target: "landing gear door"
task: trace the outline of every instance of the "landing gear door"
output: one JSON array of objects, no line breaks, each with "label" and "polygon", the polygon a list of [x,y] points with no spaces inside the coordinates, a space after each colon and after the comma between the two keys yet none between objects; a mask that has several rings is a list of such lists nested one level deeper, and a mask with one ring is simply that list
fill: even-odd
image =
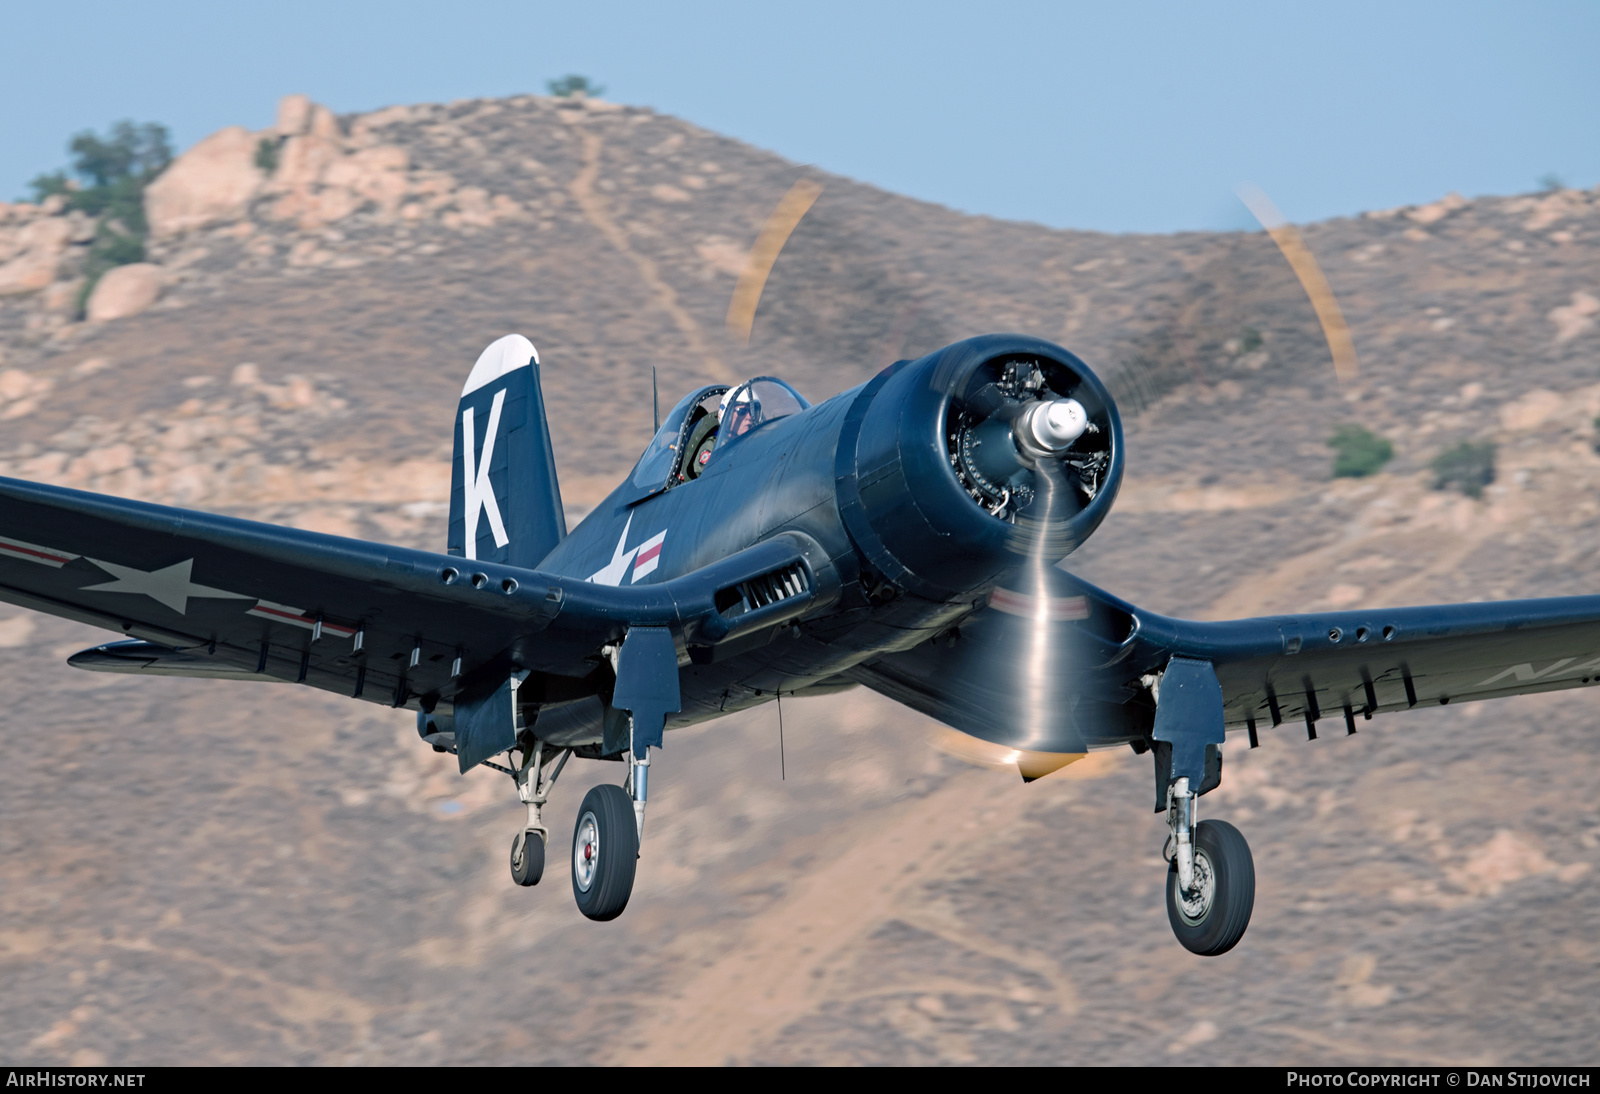
[{"label": "landing gear door", "polygon": [[632,627],[618,651],[616,665],[617,681],[612,700],[614,709],[628,711],[632,716],[630,750],[641,757],[649,747],[662,747],[665,715],[681,711],[677,651],[670,629],[663,627]]},{"label": "landing gear door", "polygon": [[456,698],[454,716],[457,752],[460,771],[465,773],[496,754],[507,751],[515,745],[519,728],[517,692],[527,673],[513,673],[496,687]]},{"label": "landing gear door", "polygon": [[1159,783],[1164,775],[1168,784],[1185,777],[1196,790],[1206,781],[1208,754],[1225,741],[1225,728],[1222,691],[1211,662],[1173,656],[1161,678],[1153,731],[1155,741],[1170,744],[1170,770],[1156,774]]}]

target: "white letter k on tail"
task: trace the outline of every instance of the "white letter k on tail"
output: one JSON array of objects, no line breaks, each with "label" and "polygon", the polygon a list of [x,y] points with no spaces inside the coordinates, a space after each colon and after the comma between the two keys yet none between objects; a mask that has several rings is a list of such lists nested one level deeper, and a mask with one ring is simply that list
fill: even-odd
[{"label": "white letter k on tail", "polygon": [[462,415],[463,443],[463,487],[465,530],[463,547],[466,558],[475,560],[479,512],[486,514],[497,547],[505,547],[509,540],[489,477],[490,468],[506,393],[504,388],[495,394],[481,456],[475,469],[475,452],[476,444],[473,407],[464,408]]}]

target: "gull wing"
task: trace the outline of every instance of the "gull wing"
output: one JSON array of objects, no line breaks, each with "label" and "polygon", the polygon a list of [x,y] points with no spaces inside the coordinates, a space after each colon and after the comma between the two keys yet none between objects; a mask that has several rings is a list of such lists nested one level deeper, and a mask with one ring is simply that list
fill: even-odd
[{"label": "gull wing", "polygon": [[[218,668],[203,675],[288,680],[376,702],[430,709],[435,702],[503,683],[513,671],[534,674],[522,688],[531,703],[597,693],[604,644],[621,641],[631,627],[669,627],[686,641],[710,646],[767,633],[838,595],[838,579],[819,544],[796,532],[784,533],[670,581],[618,588],[492,562],[424,552],[0,477],[0,601],[95,625],[187,656],[174,659],[149,648],[103,647],[74,659],[84,668],[192,675],[202,654]],[[770,593],[753,601],[738,591],[753,580]]]},{"label": "gull wing", "polygon": [[[1560,598],[1275,616],[1218,622],[1179,620],[1144,611],[1067,573],[1055,572],[1044,604],[998,588],[987,604],[959,624],[910,649],[882,656],[847,672],[849,678],[974,736],[1019,749],[1066,752],[1150,735],[1155,707],[1147,683],[1175,657],[1210,662],[1221,685],[1224,724],[1256,735],[1261,727],[1300,722],[1313,734],[1318,723],[1332,717],[1352,731],[1359,715],[1600,684],[1600,596]],[[1040,649],[1048,666],[1049,704],[1027,702]]]},{"label": "gull wing", "polygon": [[1353,732],[1355,716],[1600,684],[1600,595],[1298,615],[1203,623],[1142,616],[1139,639],[1167,654],[1212,662],[1222,689],[1226,723],[1255,732],[1255,726],[1300,720],[1312,732],[1319,719],[1338,718]]},{"label": "gull wing", "polygon": [[[585,658],[625,628],[605,612],[573,611],[561,583],[531,571],[14,480],[0,478],[0,600],[104,628],[172,650],[186,651],[198,672],[202,657],[219,674],[293,681],[378,702],[417,707],[420,696],[450,695],[473,676],[489,674],[516,658],[543,671],[582,676],[592,667]],[[113,656],[83,667],[104,668],[121,658]]]}]

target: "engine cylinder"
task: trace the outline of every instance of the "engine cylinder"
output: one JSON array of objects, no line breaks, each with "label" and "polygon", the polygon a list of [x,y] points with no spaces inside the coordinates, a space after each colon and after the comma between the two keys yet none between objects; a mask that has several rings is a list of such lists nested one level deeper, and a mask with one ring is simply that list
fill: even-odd
[{"label": "engine cylinder", "polygon": [[869,565],[889,581],[911,593],[932,599],[951,600],[985,588],[1025,556],[1058,561],[1091,535],[1110,509],[1123,473],[1122,434],[1116,407],[1104,385],[1078,357],[1056,345],[1023,335],[988,335],[956,343],[923,358],[890,367],[863,388],[850,410],[840,437],[835,466],[839,505],[848,532]]}]

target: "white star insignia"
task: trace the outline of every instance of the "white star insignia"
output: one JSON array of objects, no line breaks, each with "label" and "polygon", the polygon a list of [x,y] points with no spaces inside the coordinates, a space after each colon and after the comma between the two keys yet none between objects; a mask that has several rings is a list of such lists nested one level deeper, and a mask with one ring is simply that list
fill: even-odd
[{"label": "white star insignia", "polygon": [[623,551],[631,524],[632,513],[630,513],[622,534],[619,538],[611,562],[606,566],[589,577],[588,582],[612,586],[619,586],[628,566],[632,563],[641,547],[637,546],[631,550]]},{"label": "white star insignia", "polygon": [[192,583],[190,577],[194,560],[190,559],[158,570],[148,572],[90,558],[86,560],[113,576],[116,580],[96,585],[82,587],[83,591],[143,595],[148,596],[181,615],[186,615],[189,598],[254,599],[250,597]]}]

